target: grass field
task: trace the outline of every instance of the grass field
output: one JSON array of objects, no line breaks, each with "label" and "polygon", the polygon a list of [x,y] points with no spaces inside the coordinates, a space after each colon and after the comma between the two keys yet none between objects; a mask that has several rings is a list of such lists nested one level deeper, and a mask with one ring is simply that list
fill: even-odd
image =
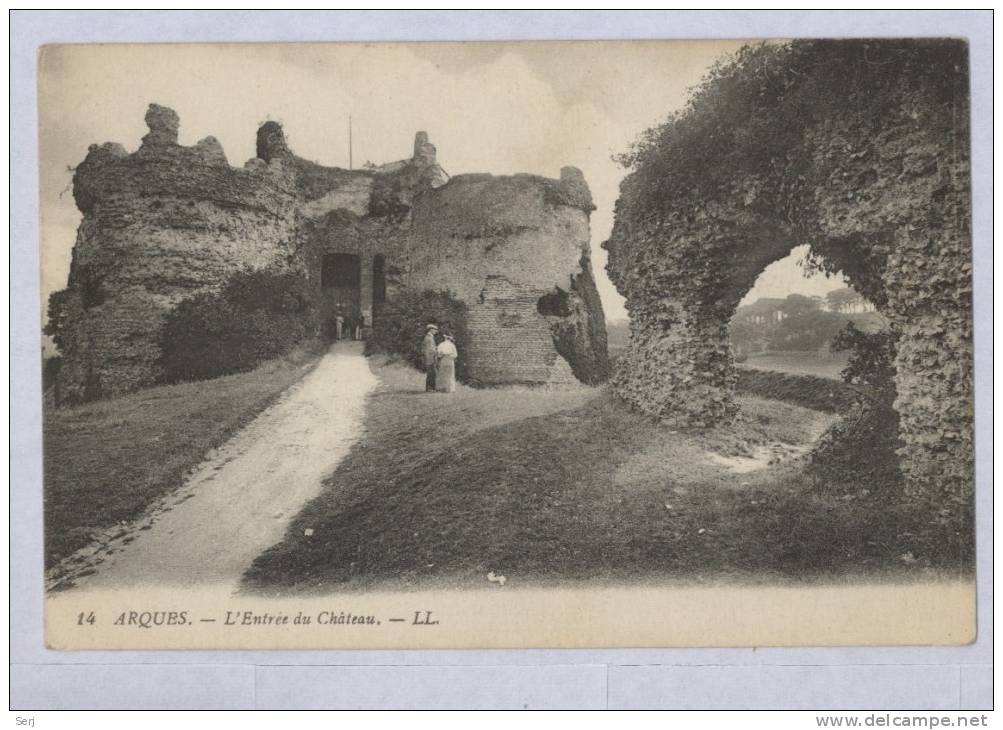
[{"label": "grass field", "polygon": [[834,417],[777,401],[740,396],[742,414],[735,424],[700,433],[671,430],[626,409],[602,388],[459,390],[451,396],[423,393],[420,373],[386,363],[374,367],[384,384],[369,404],[366,435],[326,482],[323,493],[296,516],[284,540],[259,557],[245,576],[245,589],[252,592],[360,590],[372,587],[480,586],[490,570],[505,575],[512,585],[559,580],[717,579],[723,576],[752,580],[810,580],[855,572],[923,575],[932,570],[955,570],[966,558],[936,535],[925,514],[902,499],[896,485],[822,475],[803,457],[739,474],[734,468],[777,443],[804,447]]},{"label": "grass field", "polygon": [[249,372],[206,381],[156,387],[124,396],[65,409],[46,408],[44,416],[44,498],[46,563],[48,567],[89,542],[94,532],[136,517],[159,497],[180,486],[185,473],[272,402],[283,391],[304,376],[318,361],[322,349],[314,346],[299,348],[283,358],[270,361]]},{"label": "grass field", "polygon": [[797,375],[811,375],[835,379],[841,379],[840,373],[847,366],[848,353],[832,353],[831,357],[821,358],[811,352],[770,352],[759,354],[750,355],[747,361],[735,364],[739,367],[782,372]]}]

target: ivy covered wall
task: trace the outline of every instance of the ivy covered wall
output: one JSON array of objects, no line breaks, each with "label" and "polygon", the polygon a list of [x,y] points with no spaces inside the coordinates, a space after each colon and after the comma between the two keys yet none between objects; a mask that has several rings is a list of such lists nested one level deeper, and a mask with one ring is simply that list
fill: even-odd
[{"label": "ivy covered wall", "polygon": [[973,396],[968,58],[963,41],[933,40],[802,41],[750,45],[717,65],[693,93],[689,105],[646,133],[623,161],[632,171],[622,184],[613,233],[604,246],[609,252],[608,274],[627,300],[632,330],[631,347],[614,377],[615,392],[638,408],[659,417],[701,427],[734,414],[735,371],[727,333],[728,320],[763,268],[801,244],[810,244],[812,264],[825,271],[840,272],[887,316],[898,339],[895,380],[902,441],[901,463],[912,490],[938,490],[965,499],[973,482]]}]

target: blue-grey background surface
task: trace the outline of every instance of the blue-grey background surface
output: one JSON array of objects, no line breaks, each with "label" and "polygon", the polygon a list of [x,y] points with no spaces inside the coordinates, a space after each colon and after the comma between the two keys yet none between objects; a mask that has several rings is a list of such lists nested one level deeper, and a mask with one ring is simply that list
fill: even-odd
[{"label": "blue-grey background surface", "polygon": [[[992,707],[992,11],[212,11],[13,11],[11,15],[11,280],[11,708],[22,710],[105,708],[355,708],[362,707],[621,708],[988,709]],[[378,41],[564,39],[838,37],[852,36],[947,36],[968,38],[971,50],[974,219],[978,596],[978,639],[973,645],[954,647],[866,647],[775,649],[222,652],[62,652],[46,650],[43,639],[40,348],[36,70],[38,47],[51,43],[130,42]]]}]

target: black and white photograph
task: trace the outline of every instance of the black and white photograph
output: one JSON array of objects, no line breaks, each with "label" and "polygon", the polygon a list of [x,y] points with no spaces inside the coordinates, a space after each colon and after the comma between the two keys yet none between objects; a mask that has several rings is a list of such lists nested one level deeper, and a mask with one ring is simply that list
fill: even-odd
[{"label": "black and white photograph", "polygon": [[717,40],[380,43],[52,44],[38,52],[38,86],[46,641],[52,649],[553,648],[715,646],[956,645],[975,640],[973,279],[969,46],[958,37]]}]

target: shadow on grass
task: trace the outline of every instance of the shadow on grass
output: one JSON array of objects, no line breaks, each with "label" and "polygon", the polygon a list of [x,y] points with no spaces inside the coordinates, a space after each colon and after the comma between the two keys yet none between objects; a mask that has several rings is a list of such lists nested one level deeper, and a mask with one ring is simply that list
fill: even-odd
[{"label": "shadow on grass", "polygon": [[[480,585],[487,570],[522,580],[642,579],[671,576],[697,580],[725,576],[808,580],[851,573],[963,569],[968,564],[964,551],[952,554],[939,527],[902,498],[896,484],[864,486],[849,472],[837,483],[802,459],[743,478],[702,463],[706,443],[729,443],[738,433],[678,433],[629,411],[604,391],[592,391],[583,404],[556,403],[550,411],[491,424],[491,404],[479,404],[477,394],[491,391],[473,391],[458,399],[390,399],[394,384],[371,402],[367,434],[326,483],[324,492],[296,517],[283,541],[262,554],[245,574],[244,589],[251,592],[323,591],[340,586],[362,588],[381,583],[418,585],[446,578],[462,585]],[[812,412],[766,401],[774,425],[767,436]],[[548,392],[533,393],[536,410],[547,410]],[[646,454],[653,455],[643,468],[627,468]]]}]

